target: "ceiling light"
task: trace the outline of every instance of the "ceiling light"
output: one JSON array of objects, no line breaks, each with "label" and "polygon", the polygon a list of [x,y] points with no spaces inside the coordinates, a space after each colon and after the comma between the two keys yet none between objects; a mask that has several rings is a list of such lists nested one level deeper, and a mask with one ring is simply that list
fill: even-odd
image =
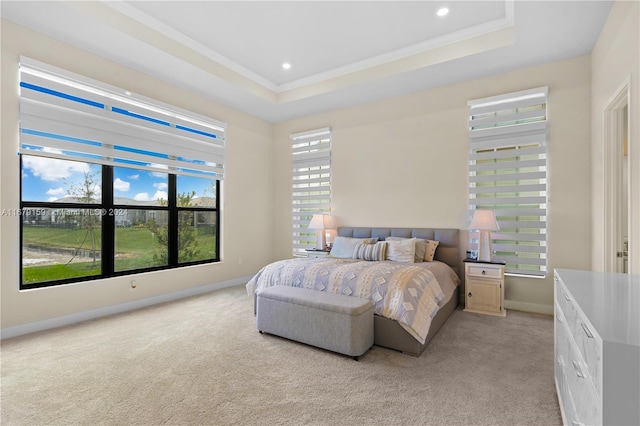
[{"label": "ceiling light", "polygon": [[440,17],[446,16],[449,12],[449,9],[445,7],[443,7],[439,9],[438,8],[437,15]]},{"label": "ceiling light", "polygon": [[290,69],[291,68],[291,64],[286,62],[282,64],[282,68],[286,70]]}]

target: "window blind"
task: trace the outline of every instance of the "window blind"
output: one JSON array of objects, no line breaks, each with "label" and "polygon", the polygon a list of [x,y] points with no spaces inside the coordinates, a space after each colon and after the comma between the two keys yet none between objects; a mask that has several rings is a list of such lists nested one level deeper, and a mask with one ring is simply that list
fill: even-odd
[{"label": "window blind", "polygon": [[331,204],[331,128],[323,128],[290,135],[290,139],[292,143],[292,190],[293,232],[293,255],[303,255],[306,248],[313,248],[316,243],[316,235],[315,230],[307,230],[313,214],[330,213]]},{"label": "window blind", "polygon": [[[547,159],[548,125],[547,109],[548,87],[534,89],[470,101],[468,105],[469,109],[469,206],[471,219],[474,209],[493,209],[501,230],[492,233],[492,241],[495,257],[506,262],[506,273],[539,276],[545,276],[547,271]],[[477,249],[478,233],[471,232],[471,249]]]},{"label": "window blind", "polygon": [[225,123],[179,109],[73,73],[28,58],[20,57],[20,153],[24,154],[110,165],[122,166],[223,180],[224,175],[225,137]]}]

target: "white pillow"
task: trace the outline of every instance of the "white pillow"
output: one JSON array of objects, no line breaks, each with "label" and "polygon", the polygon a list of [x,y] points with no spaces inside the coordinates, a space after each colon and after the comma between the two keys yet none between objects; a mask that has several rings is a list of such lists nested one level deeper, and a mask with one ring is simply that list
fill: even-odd
[{"label": "white pillow", "polygon": [[356,238],[336,236],[333,240],[333,243],[331,251],[329,255],[330,257],[339,258],[352,258],[355,248],[358,243],[365,244],[374,244],[377,242],[377,238]]},{"label": "white pillow", "polygon": [[387,259],[393,261],[411,263],[415,263],[416,238],[409,239],[405,239],[394,241],[389,241],[387,238]]},{"label": "white pillow", "polygon": [[[418,238],[413,238],[416,239],[415,255],[415,259],[414,262],[418,263],[424,261],[426,256],[427,245],[429,240]],[[396,241],[409,239],[402,237],[394,237],[390,236],[385,238],[386,241]],[[433,251],[435,252],[435,248]]]}]

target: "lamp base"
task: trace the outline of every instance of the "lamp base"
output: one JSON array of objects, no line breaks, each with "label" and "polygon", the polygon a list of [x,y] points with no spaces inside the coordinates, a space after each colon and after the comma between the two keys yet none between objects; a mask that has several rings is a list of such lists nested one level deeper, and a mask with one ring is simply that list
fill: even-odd
[{"label": "lamp base", "polygon": [[481,230],[480,232],[478,246],[478,261],[483,262],[492,262],[492,252],[491,231]]},{"label": "lamp base", "polygon": [[323,229],[320,229],[316,230],[316,250],[325,250],[326,248],[326,239],[325,232]]}]

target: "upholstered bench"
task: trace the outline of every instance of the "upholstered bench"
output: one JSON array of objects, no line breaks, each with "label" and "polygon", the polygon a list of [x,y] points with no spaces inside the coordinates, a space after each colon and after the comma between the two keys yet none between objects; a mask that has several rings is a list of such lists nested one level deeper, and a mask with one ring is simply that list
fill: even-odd
[{"label": "upholstered bench", "polygon": [[353,357],[356,360],[372,346],[374,341],[374,315],[371,301],[360,298],[288,286],[276,286],[258,290],[257,295],[257,315],[256,324],[259,331],[279,336]]}]

